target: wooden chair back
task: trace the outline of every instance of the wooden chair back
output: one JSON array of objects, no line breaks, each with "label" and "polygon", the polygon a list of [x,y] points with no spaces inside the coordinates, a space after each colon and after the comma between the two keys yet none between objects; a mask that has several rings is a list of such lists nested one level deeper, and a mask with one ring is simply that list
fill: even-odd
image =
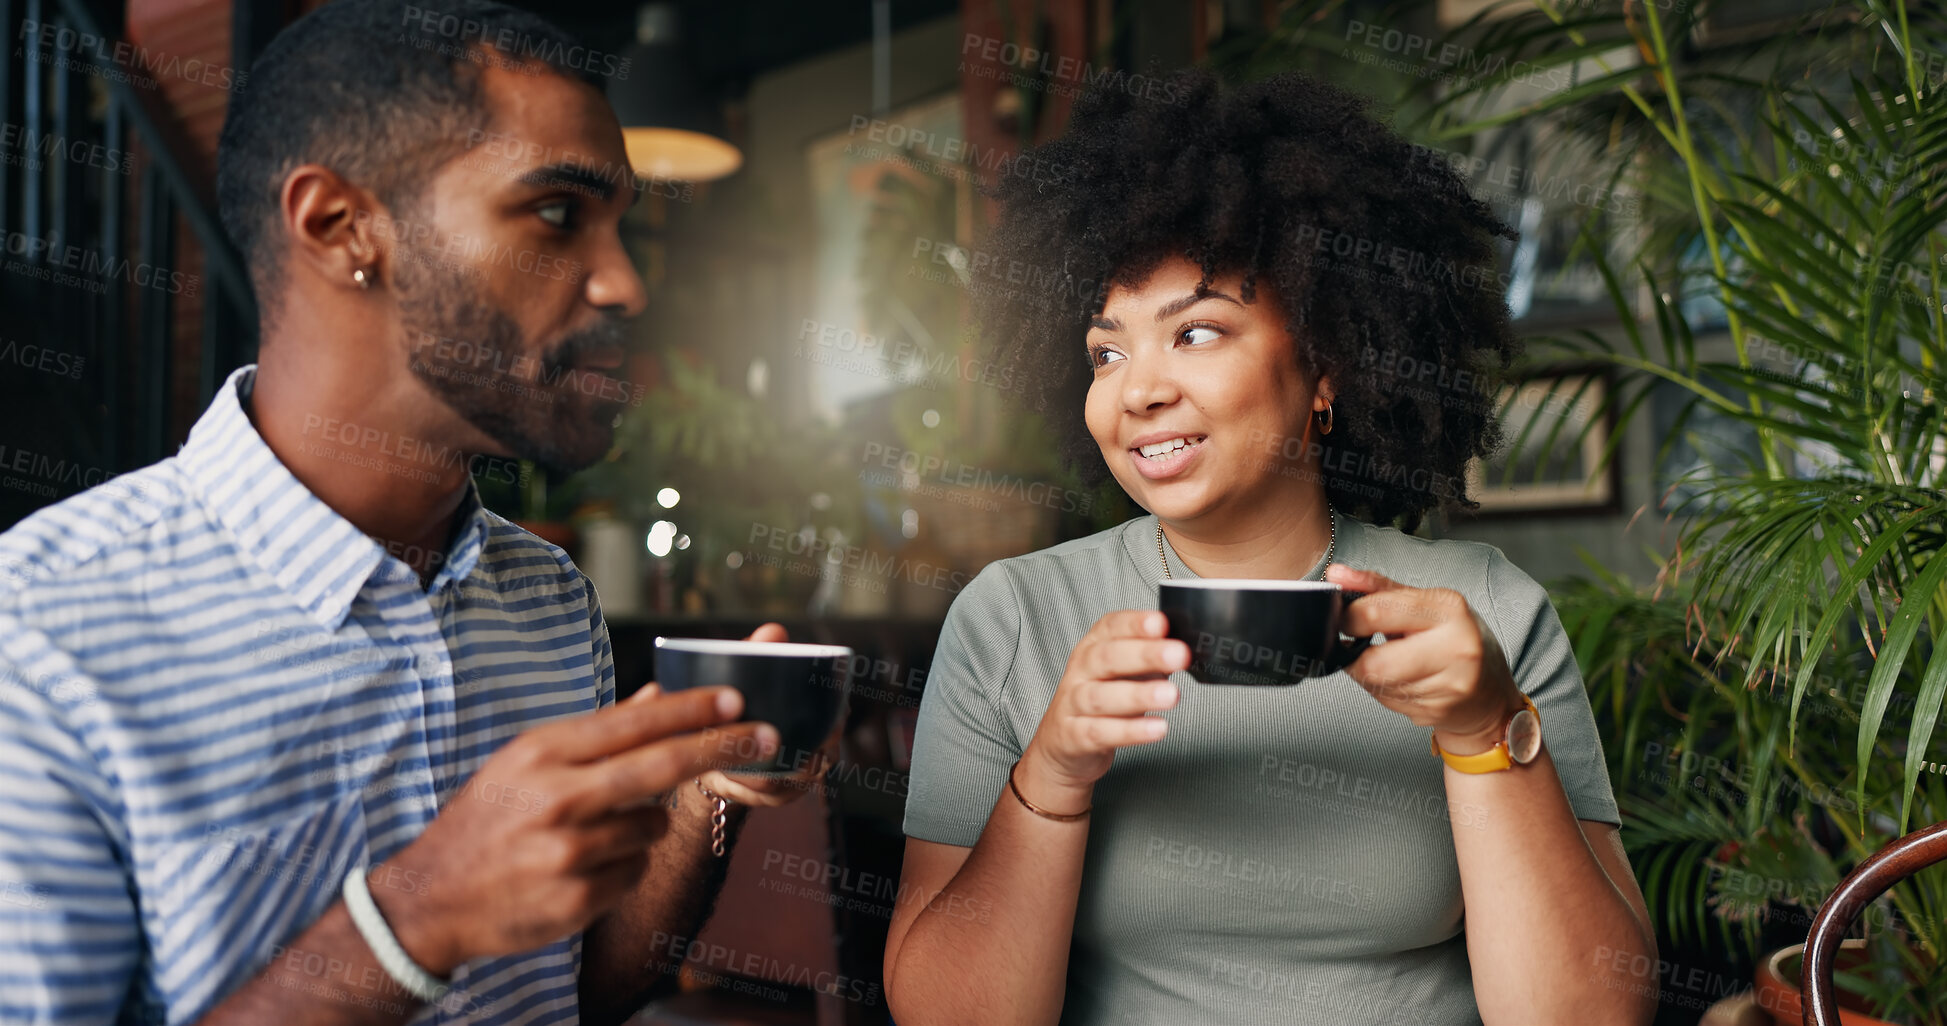
[{"label": "wooden chair back", "polygon": [[1855,868],[1822,904],[1811,926],[1801,963],[1800,986],[1803,996],[1803,1022],[1808,1026],[1842,1026],[1832,976],[1840,944],[1856,917],[1874,900],[1897,883],[1931,865],[1947,860],[1947,820],[1904,836],[1886,846]]}]

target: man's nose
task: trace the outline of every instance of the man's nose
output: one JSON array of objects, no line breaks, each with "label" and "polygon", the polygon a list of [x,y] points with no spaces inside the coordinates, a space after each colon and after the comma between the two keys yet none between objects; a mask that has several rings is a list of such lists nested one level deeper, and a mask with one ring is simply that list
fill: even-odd
[{"label": "man's nose", "polygon": [[619,231],[614,232],[595,249],[593,263],[586,270],[584,285],[586,299],[590,304],[623,318],[632,318],[643,313],[647,306],[646,286],[622,242]]}]

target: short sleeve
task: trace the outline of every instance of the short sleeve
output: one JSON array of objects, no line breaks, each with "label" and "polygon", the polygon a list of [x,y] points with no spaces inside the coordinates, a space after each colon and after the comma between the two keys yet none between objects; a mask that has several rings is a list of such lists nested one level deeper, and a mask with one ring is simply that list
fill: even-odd
[{"label": "short sleeve", "polygon": [[73,671],[71,662],[11,615],[0,613],[0,788],[0,1022],[25,1026],[116,1023],[137,969],[141,950],[140,928],[128,877],[110,834],[112,789],[69,720],[97,698],[94,683]]},{"label": "short sleeve", "polygon": [[996,562],[982,571],[963,589],[949,609],[922,698],[913,746],[911,776],[903,830],[909,837],[970,848],[978,839],[1014,763],[1025,745],[1006,724],[999,707],[1020,640],[1022,614],[1007,568]]},{"label": "short sleeve", "polygon": [[591,579],[579,571],[589,610],[593,667],[598,709],[614,705],[616,701],[616,683],[613,653],[610,636],[599,600]]},{"label": "short sleeve", "polygon": [[1494,548],[1489,559],[1488,586],[1496,634],[1518,686],[1533,701],[1540,716],[1544,741],[1577,818],[1621,825],[1618,810],[1587,692],[1568,636],[1544,588]]}]

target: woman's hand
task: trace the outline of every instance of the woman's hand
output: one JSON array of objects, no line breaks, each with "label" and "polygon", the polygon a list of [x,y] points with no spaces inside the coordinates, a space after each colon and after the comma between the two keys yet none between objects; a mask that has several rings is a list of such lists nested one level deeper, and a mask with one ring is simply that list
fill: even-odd
[{"label": "woman's hand", "polygon": [[[787,776],[771,777],[732,774],[713,769],[699,777],[704,787],[732,802],[752,807],[780,807],[801,798],[813,788],[837,758],[843,727],[842,722],[835,725],[807,766]],[[761,625],[745,640],[763,642],[788,642],[788,633],[783,626],[773,622]]]},{"label": "woman's hand", "polygon": [[1485,751],[1501,738],[1507,718],[1522,705],[1521,695],[1494,636],[1459,591],[1409,588],[1378,574],[1334,564],[1328,570],[1326,579],[1347,589],[1368,593],[1350,606],[1340,631],[1349,635],[1385,634],[1386,642],[1369,648],[1345,670],[1383,705],[1436,732],[1436,740],[1445,751],[1461,756]]},{"label": "woman's hand", "polygon": [[787,776],[771,777],[729,773],[721,770],[712,770],[699,777],[704,787],[732,802],[752,807],[780,807],[800,799],[819,786],[824,774],[835,764],[843,724],[835,727],[807,766]]},{"label": "woman's hand", "polygon": [[1110,613],[1099,619],[1074,648],[1054,696],[1022,758],[1017,783],[1027,799],[1054,812],[1065,813],[1086,808],[1095,782],[1108,772],[1117,748],[1157,741],[1165,735],[1167,722],[1144,714],[1174,707],[1179,691],[1166,677],[1190,664],[1189,646],[1166,636],[1167,620],[1162,612],[1130,610]]}]

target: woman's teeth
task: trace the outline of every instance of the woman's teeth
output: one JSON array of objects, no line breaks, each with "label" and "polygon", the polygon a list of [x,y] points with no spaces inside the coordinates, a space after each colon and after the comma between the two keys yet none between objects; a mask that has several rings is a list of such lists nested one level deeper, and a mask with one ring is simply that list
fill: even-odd
[{"label": "woman's teeth", "polygon": [[1193,438],[1182,437],[1139,447],[1138,450],[1143,457],[1151,459],[1156,459],[1172,454],[1178,450],[1193,447],[1202,443],[1207,436],[1197,436]]}]

